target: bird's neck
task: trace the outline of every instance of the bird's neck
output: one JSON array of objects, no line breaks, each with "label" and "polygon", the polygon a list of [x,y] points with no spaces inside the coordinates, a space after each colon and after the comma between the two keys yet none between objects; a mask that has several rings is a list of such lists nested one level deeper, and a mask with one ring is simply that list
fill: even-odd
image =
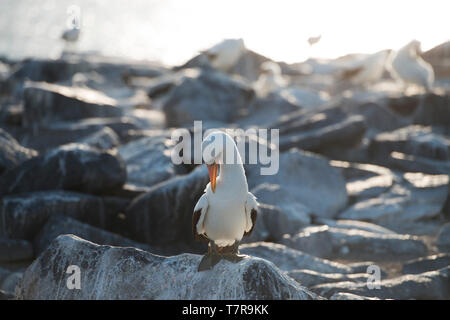
[{"label": "bird's neck", "polygon": [[219,164],[220,171],[219,172],[218,183],[220,183],[223,187],[228,188],[235,188],[239,186],[245,187],[247,190],[247,182],[243,165],[242,160],[238,152],[237,147],[235,150],[236,154],[235,162],[231,163],[223,163]]}]

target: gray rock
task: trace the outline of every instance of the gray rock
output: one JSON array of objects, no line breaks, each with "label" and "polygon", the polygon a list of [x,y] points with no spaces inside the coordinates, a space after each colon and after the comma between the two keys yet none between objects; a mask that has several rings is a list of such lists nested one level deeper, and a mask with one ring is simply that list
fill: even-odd
[{"label": "gray rock", "polygon": [[12,262],[24,260],[28,260],[33,258],[33,249],[31,243],[25,240],[7,239],[9,238],[0,237],[0,262]]},{"label": "gray rock", "polygon": [[447,224],[443,225],[438,234],[436,240],[436,244],[438,247],[440,251],[446,252],[450,252],[450,223],[445,223]]},{"label": "gray rock", "polygon": [[184,76],[178,84],[171,90],[163,107],[163,111],[165,112],[167,125],[172,127],[193,125],[194,120],[206,120],[230,122],[236,119],[236,115],[246,109],[253,95],[253,90],[243,82],[231,78],[223,73],[215,71],[208,71],[196,69],[187,69]]},{"label": "gray rock", "polygon": [[[189,254],[167,257],[159,256],[133,248],[121,248],[106,246],[99,246],[76,237],[67,235],[58,237],[45,252],[40,255],[26,271],[16,291],[19,299],[170,299],[316,299],[317,297],[285,275],[270,262],[256,258],[247,258],[236,264],[223,260],[212,271],[196,272],[201,256]],[[68,277],[67,266],[76,264],[82,269],[81,290],[69,290],[65,284]]]},{"label": "gray rock", "polygon": [[343,264],[315,257],[308,254],[285,246],[281,244],[270,243],[266,242],[260,242],[258,243],[244,244],[240,248],[241,253],[259,257],[271,261],[281,269],[285,271],[289,271],[299,269],[307,269],[322,273],[350,273],[352,269]]},{"label": "gray rock", "polygon": [[182,242],[188,244],[194,244],[191,225],[192,225],[192,213],[196,203],[201,196],[209,179],[206,166],[199,166],[187,175],[174,178],[153,187],[150,191],[134,200],[126,210],[126,216],[127,228],[137,241],[143,242],[152,245],[165,245],[171,243]]},{"label": "gray rock", "polygon": [[330,300],[381,300],[378,298],[361,296],[349,293],[339,292],[334,294],[330,297]]},{"label": "gray rock", "polygon": [[399,170],[405,172],[421,172],[429,174],[450,174],[450,165],[448,161],[433,160],[429,158],[414,156],[398,152],[393,152],[382,162],[386,165],[394,169]]},{"label": "gray rock", "polygon": [[394,131],[381,133],[374,137],[369,148],[369,153],[374,158],[381,158],[386,157],[394,151],[415,156],[430,158],[434,160],[447,161],[450,159],[450,140],[444,136],[437,133],[433,132],[431,127],[424,127],[415,125],[398,129]]},{"label": "gray rock", "polygon": [[[104,228],[109,227],[112,213],[107,209],[102,198],[94,196],[72,192],[64,191],[39,191],[41,192],[27,193],[2,197],[0,204],[0,233],[11,238],[32,240],[50,217],[58,215],[71,217],[88,223],[92,225]],[[118,211],[112,210],[113,214]]]},{"label": "gray rock", "polygon": [[343,177],[339,170],[330,166],[328,160],[319,156],[294,149],[279,155],[279,170],[277,174],[273,175],[261,175],[257,167],[246,170],[250,188],[253,188],[260,184],[265,183],[279,186],[277,193],[280,196],[278,200],[270,195],[270,192],[263,193],[268,196],[267,201],[263,196],[258,197],[259,201],[277,206],[292,217],[296,216],[299,209],[306,207],[310,208],[314,216],[330,218],[335,216],[346,204],[347,200],[347,194]]},{"label": "gray rock", "polygon": [[2,129],[0,127],[0,175],[5,171],[13,168],[17,166],[23,162],[37,155],[37,152],[34,150],[26,148],[20,145],[12,136]]},{"label": "gray rock", "polygon": [[384,227],[371,223],[362,221],[354,220],[337,220],[320,218],[316,218],[313,222],[326,225],[330,227],[341,228],[339,229],[359,230],[366,231],[374,233],[387,234],[395,234],[395,232]]},{"label": "gray rock", "polygon": [[288,272],[288,276],[289,276],[295,280],[300,284],[308,288],[319,284],[328,283],[341,282],[345,281],[356,282],[366,282],[370,275],[366,273],[354,274],[327,273],[321,273],[316,271],[305,269],[300,269],[298,270],[293,270]]},{"label": "gray rock", "polygon": [[359,259],[368,259],[376,261],[386,261],[423,256],[427,250],[426,245],[418,237],[406,235],[392,234],[382,234],[359,230],[352,230],[323,226],[305,228],[299,233],[293,236],[285,235],[283,239],[283,244],[295,249],[320,257],[331,258],[350,259],[354,258]]},{"label": "gray rock", "polygon": [[91,89],[84,88],[68,87],[54,84],[42,83],[28,83],[24,90],[24,125],[32,128],[36,130],[42,126],[46,126],[55,121],[78,120],[86,118],[103,117],[120,117],[123,111],[117,106],[115,101],[102,93]]},{"label": "gray rock", "polygon": [[[315,152],[323,152],[327,147],[339,145],[341,147],[357,145],[361,141],[366,129],[363,116],[352,116],[340,122],[336,123],[318,129],[286,135],[280,138],[280,151],[284,151],[294,147]],[[316,117],[320,119],[320,114]]]},{"label": "gray rock", "polygon": [[12,295],[14,294],[16,285],[18,284],[21,279],[24,273],[16,271],[12,271],[2,268],[0,268],[0,290],[1,290]]},{"label": "gray rock", "polygon": [[118,135],[114,131],[108,127],[104,127],[96,132],[78,141],[79,143],[88,145],[95,148],[103,150],[108,150],[119,146],[120,142]]},{"label": "gray rock", "polygon": [[0,300],[12,300],[16,297],[13,294],[6,292],[2,290],[0,290]]},{"label": "gray rock", "polygon": [[38,191],[56,189],[83,191],[88,193],[103,192],[109,189],[119,188],[125,183],[126,177],[126,170],[124,161],[114,151],[103,151],[78,144],[70,144],[51,151],[41,156],[35,157],[24,162],[18,166],[10,170],[0,177],[0,195],[5,195],[15,193]]},{"label": "gray rock", "polygon": [[450,267],[448,267],[439,270],[413,275],[406,275],[391,279],[382,280],[378,283],[381,289],[369,289],[366,283],[340,282],[336,283],[322,284],[312,287],[312,290],[326,297],[330,297],[339,292],[343,292],[362,296],[373,297],[377,297],[381,299],[401,299],[399,300],[414,299],[441,300],[449,299],[450,295]]},{"label": "gray rock", "polygon": [[394,180],[394,175],[378,175],[364,179],[352,180],[346,184],[347,191],[349,198],[355,202],[370,198],[374,198],[387,191],[388,191],[393,184]]},{"label": "gray rock", "polygon": [[128,239],[116,234],[100,229],[65,216],[52,216],[34,239],[33,244],[37,255],[46,249],[54,239],[63,234],[71,234],[100,245],[107,245],[125,247],[133,247],[148,251],[152,251],[149,246]]},{"label": "gray rock", "polygon": [[417,274],[426,272],[430,271],[434,271],[439,269],[444,268],[450,265],[450,254],[439,254],[435,255],[424,257],[405,262],[403,265],[402,272],[404,274]]},{"label": "gray rock", "polygon": [[381,223],[395,223],[413,221],[434,217],[439,214],[444,206],[448,193],[448,187],[449,179],[448,175],[429,175],[421,173],[405,173],[399,177],[400,181],[393,186],[388,192],[384,193],[377,197],[359,201],[338,215],[343,219],[363,220]]},{"label": "gray rock", "polygon": [[235,122],[241,125],[246,126],[251,126],[253,125],[261,127],[268,126],[273,123],[274,119],[277,119],[284,115],[301,109],[301,106],[293,101],[283,96],[279,92],[274,92],[266,97],[256,97],[251,103],[247,112],[248,114],[244,117]]},{"label": "gray rock", "polygon": [[127,182],[137,185],[151,186],[174,177],[178,174],[182,174],[186,173],[186,169],[182,166],[176,166],[171,159],[171,151],[174,143],[165,134],[138,139],[122,146],[117,150],[126,163],[127,167]]},{"label": "gray rock", "polygon": [[418,106],[416,110],[413,115],[413,119],[414,123],[424,125],[440,125],[447,126],[450,122],[450,112],[449,108],[450,102],[450,96],[447,92],[446,94],[429,93],[422,96],[417,96]]}]

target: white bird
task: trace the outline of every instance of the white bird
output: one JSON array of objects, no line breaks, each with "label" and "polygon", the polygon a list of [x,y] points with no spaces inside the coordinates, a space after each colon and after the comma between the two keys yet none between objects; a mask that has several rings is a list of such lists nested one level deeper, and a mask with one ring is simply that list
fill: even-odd
[{"label": "white bird", "polygon": [[354,85],[368,85],[376,83],[382,76],[385,69],[386,62],[389,55],[389,50],[383,50],[376,53],[369,55],[362,59],[357,61],[353,64],[345,69],[340,75],[340,79],[345,79],[349,81]]},{"label": "white bird", "polygon": [[307,42],[308,42],[310,46],[312,46],[317,43],[321,40],[321,35],[317,35],[319,36],[313,37],[308,38]]},{"label": "white bird", "polygon": [[226,72],[238,61],[245,49],[245,47],[243,39],[225,39],[225,40],[202,52],[208,57],[208,58],[213,67],[220,70]]},{"label": "white bird", "polygon": [[261,66],[261,73],[258,79],[255,83],[255,87],[256,91],[260,93],[264,96],[271,92],[286,86],[287,84],[286,80],[283,78],[280,66],[276,63],[272,61],[265,61]]},{"label": "white bird", "polygon": [[[253,230],[257,216],[258,204],[254,195],[249,192],[243,164],[236,145],[232,137],[223,132],[215,131],[205,138],[202,143],[203,158],[208,168],[210,181],[206,187],[205,192],[195,205],[192,221],[193,232],[195,239],[209,241],[208,253],[203,258],[198,268],[199,271],[210,269],[223,258],[233,262],[239,261],[244,257],[239,254],[238,246],[243,236],[248,236]],[[217,177],[218,167],[221,174]]]},{"label": "white bird", "polygon": [[411,84],[423,87],[428,90],[432,87],[434,80],[434,72],[432,66],[420,57],[421,50],[421,46],[420,42],[416,40],[413,40],[400,49],[398,51],[392,58],[390,70],[394,78],[401,81],[406,85]]}]

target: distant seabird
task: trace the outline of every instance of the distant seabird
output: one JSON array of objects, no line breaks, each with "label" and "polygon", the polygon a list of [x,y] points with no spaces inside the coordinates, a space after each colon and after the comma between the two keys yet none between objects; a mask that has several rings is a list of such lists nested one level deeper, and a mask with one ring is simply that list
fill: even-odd
[{"label": "distant seabird", "polygon": [[[233,262],[238,262],[244,257],[239,254],[238,246],[243,236],[249,236],[254,227],[257,215],[258,206],[255,196],[249,192],[243,164],[236,145],[232,137],[223,132],[215,131],[209,135],[203,140],[202,149],[211,148],[215,149],[214,157],[204,152],[203,158],[208,168],[210,181],[206,187],[205,192],[195,205],[192,221],[193,236],[198,240],[204,240],[209,242],[208,252],[203,258],[198,268],[199,271],[210,269],[223,258]],[[234,162],[224,161],[234,152]],[[217,178],[218,168],[220,173]]]},{"label": "distant seabird", "polygon": [[402,48],[393,56],[391,64],[391,72],[394,78],[398,79],[406,85],[411,84],[423,87],[427,90],[431,89],[434,81],[434,72],[431,65],[420,57],[421,51],[421,45],[419,41],[413,40]]},{"label": "distant seabird", "polygon": [[245,47],[243,39],[226,39],[203,52],[208,58],[212,66],[217,69],[221,70],[225,72],[229,70],[238,60],[241,56],[245,49]]},{"label": "distant seabird", "polygon": [[345,70],[340,74],[340,78],[350,81],[354,85],[368,85],[376,83],[382,76],[385,69],[386,62],[389,55],[389,50],[383,50],[376,53],[368,55],[368,56],[354,63],[350,66],[345,68]]},{"label": "distant seabird", "polygon": [[255,83],[255,89],[264,96],[273,91],[286,86],[286,80],[283,78],[280,66],[276,63],[272,61],[265,61],[261,66],[261,73],[258,79]]},{"label": "distant seabird", "polygon": [[321,40],[321,35],[317,35],[319,36],[313,37],[308,38],[307,42],[308,42],[310,46],[312,46],[317,43]]}]

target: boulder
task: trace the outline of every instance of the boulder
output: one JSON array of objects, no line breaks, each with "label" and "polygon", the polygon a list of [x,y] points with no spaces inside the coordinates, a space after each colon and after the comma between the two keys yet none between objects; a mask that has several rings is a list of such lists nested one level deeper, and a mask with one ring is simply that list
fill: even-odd
[{"label": "boulder", "polygon": [[185,167],[176,165],[172,162],[171,155],[172,148],[174,144],[171,139],[164,134],[141,138],[122,146],[117,150],[125,162],[127,167],[127,182],[137,185],[151,186],[174,177],[178,174],[183,174],[187,173]]},{"label": "boulder", "polygon": [[450,265],[450,254],[439,254],[411,260],[404,263],[402,269],[402,274],[418,274],[426,272],[433,271],[446,267]]},{"label": "boulder", "polygon": [[[357,145],[361,140],[364,135],[366,128],[363,117],[359,116],[351,116],[344,120],[318,129],[297,133],[293,133],[280,137],[280,151],[284,151],[294,147],[315,152],[321,152],[330,146],[334,146],[338,145],[344,147]],[[316,117],[319,118],[320,114]]]},{"label": "boulder", "polygon": [[322,273],[351,273],[351,268],[343,264],[312,256],[306,253],[293,249],[281,244],[265,242],[257,242],[259,243],[244,244],[240,246],[240,252],[245,254],[262,258],[271,261],[280,269],[286,271],[290,271],[300,269],[307,269]]},{"label": "boulder", "polygon": [[339,292],[334,294],[330,297],[330,300],[380,300],[379,298],[371,297],[360,296],[355,294],[347,293],[343,292]]},{"label": "boulder", "polygon": [[432,271],[414,275],[406,275],[395,278],[383,280],[379,281],[379,289],[375,288],[370,289],[366,283],[340,282],[336,283],[322,284],[312,287],[311,289],[321,295],[327,297],[331,297],[336,293],[343,292],[362,296],[375,297],[382,299],[397,299],[401,300],[412,299],[439,300],[446,300],[450,298],[450,266],[436,271]]},{"label": "boulder", "polygon": [[396,183],[389,191],[382,194],[377,197],[361,200],[339,214],[339,217],[343,219],[362,220],[386,224],[415,221],[436,216],[441,212],[447,198],[449,178],[448,175],[431,175],[420,173],[405,173],[398,179],[400,183]]},{"label": "boulder", "polygon": [[[279,155],[279,170],[277,174],[273,175],[261,175],[257,167],[250,168],[246,170],[249,185],[252,189],[261,184],[266,183],[273,185],[278,185],[279,189],[275,190],[271,187],[262,191],[257,200],[265,203],[277,206],[291,217],[299,216],[299,211],[304,212],[309,214],[309,210],[304,207],[311,209],[311,215],[329,218],[336,216],[339,210],[343,209],[347,201],[347,195],[344,178],[339,170],[329,165],[329,161],[322,157],[294,149]],[[273,196],[270,191],[276,192],[277,196]],[[261,195],[267,196],[267,199]]]},{"label": "boulder", "polygon": [[126,177],[126,170],[124,161],[114,151],[103,151],[79,144],[70,144],[48,152],[45,154],[28,160],[16,167],[10,170],[0,177],[0,195],[4,195],[16,193],[58,189],[80,191],[90,193],[102,192],[107,190],[119,188],[125,183]]},{"label": "boulder", "polygon": [[181,242],[189,244],[193,244],[194,241],[191,227],[193,210],[197,201],[202,195],[209,178],[206,166],[199,166],[190,173],[186,175],[174,178],[159,184],[150,189],[150,191],[134,200],[126,210],[126,219],[127,227],[129,231],[137,241],[143,242],[152,245],[164,245],[176,242]]},{"label": "boulder", "polygon": [[92,147],[102,150],[107,150],[112,149],[119,146],[120,142],[119,137],[113,130],[108,127],[105,127],[79,140],[78,143],[85,144]]},{"label": "boulder", "polygon": [[439,232],[436,239],[436,244],[440,251],[446,252],[450,252],[450,223],[445,223],[442,227],[439,231]]},{"label": "boulder", "polygon": [[0,267],[0,291],[3,290],[3,291],[12,295],[14,294],[16,285],[18,284],[21,279],[23,275],[23,273],[18,271],[12,271]]},{"label": "boulder", "polygon": [[426,254],[427,248],[424,242],[415,236],[395,234],[383,234],[359,230],[353,230],[324,226],[305,227],[300,233],[293,236],[285,235],[282,242],[289,247],[305,252],[318,257],[348,259],[368,259],[376,261],[386,261],[417,257]]},{"label": "boulder", "polygon": [[0,127],[0,175],[5,171],[13,168],[17,166],[23,162],[37,155],[37,152],[34,150],[26,148],[20,145],[12,136],[2,129]]},{"label": "boulder", "polygon": [[104,228],[108,228],[111,223],[111,216],[119,211],[109,209],[104,205],[104,201],[100,197],[79,193],[64,191],[39,191],[37,192],[20,194],[2,197],[0,204],[0,235],[3,234],[8,237],[16,239],[26,239],[32,241],[50,217],[58,215],[71,217],[98,227]]},{"label": "boulder", "polygon": [[326,273],[321,273],[316,271],[304,269],[288,271],[288,275],[295,280],[300,284],[308,288],[319,284],[328,283],[348,281],[353,282],[367,282],[367,280],[371,275],[366,273],[354,274]]},{"label": "boulder", "polygon": [[63,234],[71,234],[95,243],[101,245],[107,245],[125,247],[133,247],[148,251],[154,252],[150,247],[144,244],[141,244],[118,235],[92,226],[81,222],[66,216],[55,215],[49,218],[47,222],[33,241],[34,248],[37,255],[44,251],[54,239]]},{"label": "boulder", "polygon": [[186,74],[174,88],[170,92],[163,106],[166,117],[167,126],[177,127],[182,126],[189,126],[193,124],[194,120],[230,122],[238,118],[241,112],[246,109],[253,95],[253,91],[248,85],[241,81],[229,77],[223,73],[216,71],[208,71],[196,69],[189,69],[184,71]]},{"label": "boulder", "polygon": [[391,132],[383,132],[374,137],[369,146],[369,154],[374,158],[386,158],[394,151],[410,155],[428,158],[441,161],[449,161],[450,157],[450,139],[433,131],[432,127],[424,127],[416,125],[398,129]]},{"label": "boulder", "polygon": [[[285,275],[271,263],[262,259],[249,257],[236,264],[223,260],[210,271],[202,272],[196,271],[202,256],[187,254],[169,257],[158,256],[138,249],[100,246],[74,236],[65,235],[57,238],[33,263],[25,272],[16,292],[19,299],[53,299],[57,300],[72,299],[182,299],[186,300],[199,299],[233,299],[237,300],[258,299],[316,299],[317,297]],[[70,265],[77,265],[81,270],[80,290],[68,289],[66,283],[70,281],[67,269]]]},{"label": "boulder", "polygon": [[56,121],[63,121],[78,120],[86,118],[103,117],[120,117],[123,111],[117,106],[115,101],[102,93],[88,88],[70,87],[60,85],[45,83],[28,83],[24,89],[24,117],[23,121],[25,126],[35,129],[52,123]]},{"label": "boulder", "polygon": [[9,239],[4,237],[0,237],[0,262],[12,262],[24,260],[28,260],[33,258],[33,249],[31,243],[25,240]]}]

